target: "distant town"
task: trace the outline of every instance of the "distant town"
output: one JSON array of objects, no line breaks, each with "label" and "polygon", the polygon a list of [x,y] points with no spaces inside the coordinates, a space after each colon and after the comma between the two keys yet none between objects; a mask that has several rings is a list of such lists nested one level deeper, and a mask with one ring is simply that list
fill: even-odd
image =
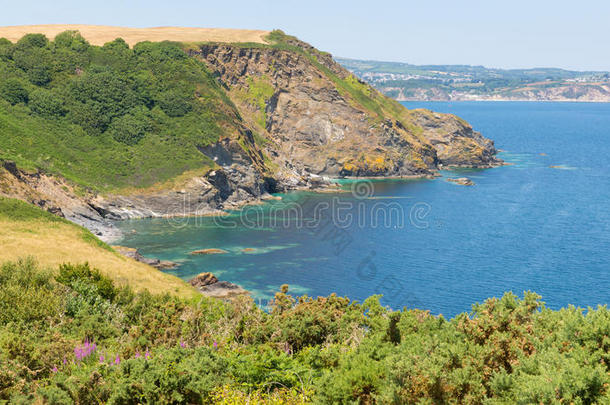
[{"label": "distant town", "polygon": [[549,101],[581,101],[610,102],[610,72],[583,72],[552,68],[520,69],[493,69],[480,66],[458,65],[413,65],[405,63],[371,61],[337,58],[341,64],[361,79],[371,84],[385,94],[401,101],[417,100],[424,101],[498,100]]}]

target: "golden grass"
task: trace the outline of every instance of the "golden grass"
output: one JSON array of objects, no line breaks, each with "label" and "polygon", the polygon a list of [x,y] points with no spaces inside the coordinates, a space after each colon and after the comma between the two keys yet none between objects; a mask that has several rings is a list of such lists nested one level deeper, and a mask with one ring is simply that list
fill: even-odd
[{"label": "golden grass", "polygon": [[15,261],[20,258],[31,256],[43,267],[56,268],[63,263],[82,263],[87,262],[115,281],[119,285],[129,285],[136,291],[147,290],[153,293],[169,293],[188,298],[198,296],[197,292],[189,285],[178,278],[157,270],[147,265],[125,257],[96,245],[90,241],[83,239],[83,229],[67,223],[59,222],[51,222],[47,220],[13,221],[2,218],[0,222],[0,262],[9,261]]},{"label": "golden grass", "polygon": [[103,45],[119,37],[123,39],[131,46],[143,41],[159,42],[166,40],[180,42],[225,42],[229,43],[246,42],[265,43],[264,37],[269,34],[269,31],[236,29],[214,28],[163,27],[141,28],[89,25],[74,25],[63,24],[59,25],[33,25],[0,27],[0,36],[15,42],[28,33],[41,33],[52,39],[59,33],[69,30],[79,31],[82,36],[94,45]]}]

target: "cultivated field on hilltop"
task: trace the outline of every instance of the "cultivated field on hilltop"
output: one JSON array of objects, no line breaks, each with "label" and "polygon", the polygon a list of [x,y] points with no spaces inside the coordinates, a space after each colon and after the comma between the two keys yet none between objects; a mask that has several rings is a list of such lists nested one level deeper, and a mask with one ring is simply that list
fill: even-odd
[{"label": "cultivated field on hilltop", "polygon": [[161,27],[141,28],[117,27],[113,26],[82,25],[57,24],[59,25],[32,25],[0,27],[0,38],[6,38],[13,42],[19,41],[25,34],[40,33],[52,39],[57,35],[65,31],[77,31],[91,44],[100,46],[117,38],[121,38],[131,46],[144,41],[160,42],[166,40],[180,42],[224,42],[233,43],[238,42],[265,43],[264,38],[270,32],[261,30],[230,29],[222,28]]}]

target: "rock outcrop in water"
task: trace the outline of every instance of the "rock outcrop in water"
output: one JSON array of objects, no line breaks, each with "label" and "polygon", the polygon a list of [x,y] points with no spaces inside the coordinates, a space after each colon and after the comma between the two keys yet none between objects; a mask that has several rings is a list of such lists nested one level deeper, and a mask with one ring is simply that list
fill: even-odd
[{"label": "rock outcrop in water", "polygon": [[23,199],[89,228],[104,240],[114,240],[119,232],[110,225],[112,220],[148,217],[173,217],[214,214],[267,198],[271,193],[301,188],[322,189],[329,186],[328,177],[341,176],[434,176],[441,166],[491,167],[499,164],[493,142],[485,138],[464,121],[456,116],[423,110],[408,110],[356,78],[333,60],[331,56],[283,33],[275,32],[269,36],[269,45],[227,44],[205,44],[191,47],[186,50],[190,56],[203,61],[214,74],[239,114],[225,136],[215,143],[198,147],[199,152],[215,162],[215,167],[206,173],[183,180],[179,185],[156,189],[100,194],[87,189],[77,191],[69,182],[41,171],[27,172],[6,161],[0,172],[0,194]]},{"label": "rock outcrop in water", "polygon": [[470,179],[465,177],[462,177],[458,178],[447,178],[447,181],[450,182],[460,185],[465,186],[473,186],[476,184]]},{"label": "rock outcrop in water", "polygon": [[241,287],[235,284],[225,281],[220,281],[211,273],[205,272],[199,274],[188,282],[204,295],[217,298],[226,299],[230,299],[242,295],[248,295],[249,293]]}]

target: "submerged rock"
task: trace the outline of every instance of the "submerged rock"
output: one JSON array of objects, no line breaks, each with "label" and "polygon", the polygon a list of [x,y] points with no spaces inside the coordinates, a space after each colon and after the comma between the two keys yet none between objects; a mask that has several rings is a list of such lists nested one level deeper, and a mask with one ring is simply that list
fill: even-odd
[{"label": "submerged rock", "polygon": [[192,255],[199,255],[218,254],[222,254],[229,253],[225,250],[216,248],[210,248],[206,249],[196,250],[189,253]]},{"label": "submerged rock", "polygon": [[225,281],[219,281],[211,272],[205,272],[198,275],[189,281],[190,284],[196,288],[201,293],[206,296],[224,299],[229,299],[241,295],[245,295],[249,294],[248,291],[236,284]]},{"label": "submerged rock", "polygon": [[470,179],[465,177],[460,177],[462,178],[448,178],[447,181],[450,182],[457,183],[455,184],[466,186],[472,186],[476,184]]},{"label": "submerged rock", "polygon": [[177,263],[165,260],[161,260],[154,258],[148,258],[140,254],[140,253],[137,249],[121,246],[114,245],[116,246],[112,246],[115,251],[122,255],[133,259],[137,261],[142,263],[147,264],[160,270],[174,269],[180,265]]}]

